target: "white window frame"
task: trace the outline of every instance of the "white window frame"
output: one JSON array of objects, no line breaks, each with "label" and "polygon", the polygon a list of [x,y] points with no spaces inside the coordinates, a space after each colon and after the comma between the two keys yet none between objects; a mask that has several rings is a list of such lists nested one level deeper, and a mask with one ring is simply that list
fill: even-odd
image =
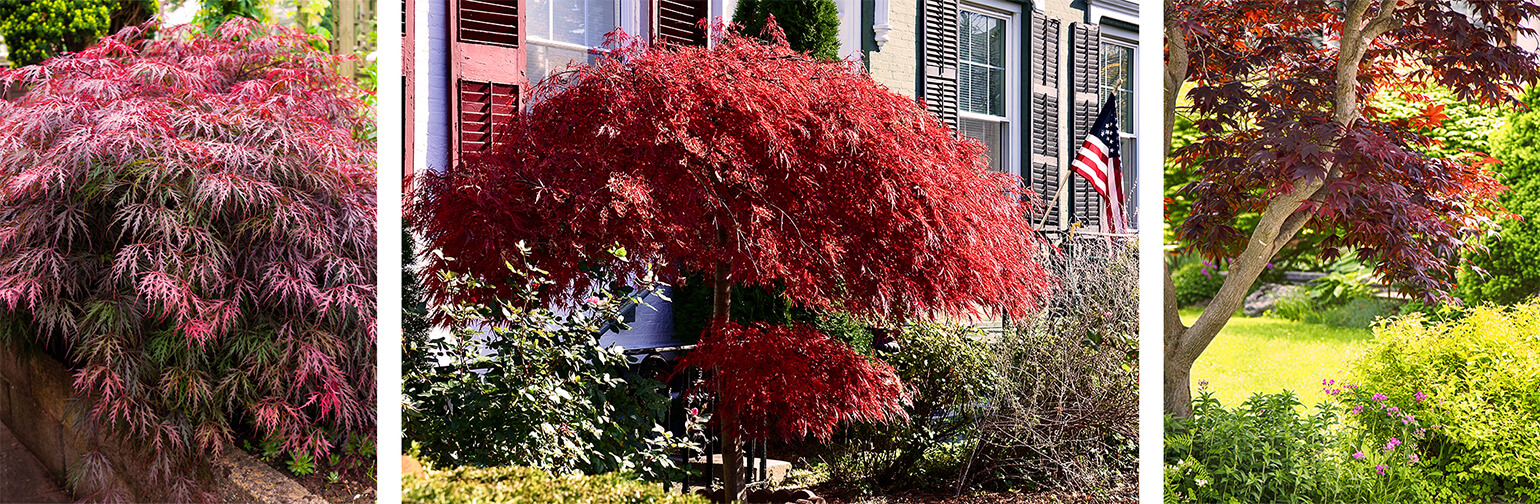
[{"label": "white window frame", "polygon": [[[1133,140],[1134,149],[1124,149],[1122,155],[1125,160],[1133,160],[1133,169],[1124,169],[1125,182],[1131,182],[1124,188],[1129,200],[1125,202],[1125,208],[1131,213],[1128,217],[1131,228],[1137,228],[1137,212],[1140,211],[1137,195],[1137,185],[1143,182],[1138,175],[1139,170],[1137,152],[1140,142],[1138,127],[1143,111],[1139,109],[1140,89],[1145,89],[1137,64],[1129,72],[1131,79],[1130,88],[1134,90],[1133,94],[1135,102],[1130,106],[1134,116],[1128,121],[1119,120],[1119,135],[1121,140]],[[1101,24],[1102,44],[1109,44],[1131,49],[1130,62],[1139,62],[1139,33],[1105,24]],[[1099,91],[1102,84],[1098,83]]]},{"label": "white window frame", "polygon": [[[640,37],[646,36],[642,33],[641,20],[644,4],[648,0],[610,0],[614,5],[614,12],[618,21],[615,26],[606,27],[599,33],[600,37],[618,27],[631,36]],[[526,35],[526,44],[576,52],[587,54],[600,47],[546,39],[530,33]],[[570,0],[548,0],[553,8],[557,5]],[[586,31],[594,28],[585,26]]]},{"label": "white window frame", "polygon": [[1004,92],[1004,116],[999,116],[963,111],[959,105],[958,118],[986,121],[997,123],[1005,123],[1008,127],[1003,136],[1005,152],[1002,160],[1006,166],[1002,167],[1001,172],[1022,177],[1021,157],[1022,151],[1021,139],[1025,136],[1020,116],[1021,78],[1022,5],[994,0],[965,0],[959,3],[959,11],[976,12],[1002,19],[1006,22],[1005,65],[1006,86]]}]

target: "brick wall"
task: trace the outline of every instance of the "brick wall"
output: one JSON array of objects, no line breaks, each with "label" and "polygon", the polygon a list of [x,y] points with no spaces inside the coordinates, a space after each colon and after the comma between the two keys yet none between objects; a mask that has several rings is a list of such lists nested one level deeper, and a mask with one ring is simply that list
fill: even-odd
[{"label": "brick wall", "polygon": [[878,51],[871,52],[869,56],[869,72],[874,79],[900,94],[911,97],[916,95],[915,89],[917,62],[916,52],[917,16],[918,3],[913,0],[891,0],[889,10],[889,23],[893,29],[888,33],[889,41]]}]

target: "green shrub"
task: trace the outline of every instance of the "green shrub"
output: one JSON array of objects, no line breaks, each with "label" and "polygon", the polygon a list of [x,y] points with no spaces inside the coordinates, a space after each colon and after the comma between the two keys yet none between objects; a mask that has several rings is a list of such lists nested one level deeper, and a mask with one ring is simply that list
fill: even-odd
[{"label": "green shrub", "polygon": [[[1351,380],[1361,390],[1384,394],[1381,402],[1343,394],[1340,398],[1347,408],[1377,403],[1397,406],[1400,414],[1409,415],[1428,428],[1422,456],[1441,499],[1470,500],[1517,497],[1532,501],[1540,498],[1540,305],[1533,302],[1507,308],[1475,307],[1460,321],[1431,322],[1418,315],[1409,315],[1377,328],[1374,342],[1366,354],[1353,361]],[[1355,417],[1378,443],[1394,435],[1401,424],[1395,415],[1365,414]]]},{"label": "green shrub", "polygon": [[1217,269],[1202,262],[1189,262],[1176,268],[1171,274],[1179,306],[1189,306],[1212,298],[1216,295],[1223,284],[1224,278]]},{"label": "green shrub", "polygon": [[1500,235],[1482,242],[1489,250],[1466,252],[1465,257],[1475,269],[1461,269],[1458,278],[1458,294],[1471,304],[1491,303],[1505,305],[1521,302],[1540,292],[1540,262],[1534,259],[1540,256],[1540,107],[1540,89],[1531,89],[1524,98],[1529,110],[1510,117],[1506,125],[1491,135],[1490,146],[1492,156],[1503,162],[1493,168],[1503,174],[1501,181],[1511,189],[1501,197],[1501,205],[1520,218],[1502,221]]},{"label": "green shrub", "polygon": [[[620,348],[599,346],[600,326],[619,320],[619,311],[627,301],[640,301],[653,284],[639,279],[640,288],[598,292],[563,315],[552,311],[538,293],[551,282],[541,270],[509,270],[510,299],[487,299],[463,305],[438,307],[455,324],[451,335],[409,334],[403,357],[403,424],[406,441],[421,444],[424,460],[437,465],[499,466],[513,464],[562,472],[603,473],[627,470],[646,478],[672,477],[680,470],[669,456],[689,444],[657,424],[668,404],[657,381],[625,373],[629,363]],[[449,288],[483,293],[494,291],[468,275],[445,274]],[[625,285],[609,277],[600,285]]]},{"label": "green shrub", "polygon": [[741,26],[744,34],[760,37],[769,16],[773,15],[778,26],[783,30],[789,45],[793,50],[808,52],[815,58],[822,60],[835,60],[840,58],[839,17],[838,6],[831,0],[742,0],[737,5],[732,22]]},{"label": "green shrub", "polygon": [[623,474],[615,473],[593,476],[555,476],[542,470],[524,467],[511,466],[481,469],[461,467],[442,471],[429,471],[426,477],[403,477],[402,502],[413,504],[455,504],[478,503],[522,504],[707,504],[702,497],[667,492],[661,485],[642,482]]},{"label": "green shrub", "polygon": [[[901,481],[907,486],[943,486],[951,482],[945,478],[960,470],[960,461],[942,456],[943,445],[952,445],[969,434],[980,413],[979,408],[999,388],[1000,378],[995,367],[994,352],[984,333],[973,327],[932,322],[919,322],[906,327],[899,338],[899,351],[878,356],[891,365],[914,394],[913,402],[906,410],[910,420],[900,423],[852,426],[836,443],[830,462],[830,473],[837,480],[852,484],[864,483],[888,486]],[[947,459],[959,463],[951,467],[942,467]]]},{"label": "green shrub", "polygon": [[1286,319],[1346,328],[1369,328],[1377,319],[1397,313],[1400,302],[1378,297],[1373,286],[1374,278],[1372,268],[1353,259],[1343,258],[1328,266],[1328,274],[1312,281],[1303,288],[1294,290],[1280,299],[1274,311],[1274,315]]},{"label": "green shrub", "polygon": [[1327,502],[1426,502],[1417,466],[1406,463],[1409,446],[1394,446],[1387,450],[1357,446],[1354,431],[1343,429],[1338,413],[1323,403],[1312,415],[1300,415],[1298,399],[1290,392],[1254,395],[1234,410],[1226,410],[1208,389],[1201,389],[1193,402],[1192,419],[1166,418],[1164,487],[1167,502],[1257,502],[1282,503]]}]

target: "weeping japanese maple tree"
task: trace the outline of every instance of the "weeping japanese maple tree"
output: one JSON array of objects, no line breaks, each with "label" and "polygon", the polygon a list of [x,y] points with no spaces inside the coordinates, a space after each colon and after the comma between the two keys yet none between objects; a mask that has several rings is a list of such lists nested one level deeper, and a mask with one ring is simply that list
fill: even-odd
[{"label": "weeping japanese maple tree", "polygon": [[[742,467],[739,439],[774,431],[791,438],[827,436],[838,421],[895,419],[902,414],[903,389],[890,367],[856,356],[849,346],[807,327],[742,326],[728,321],[732,285],[771,287],[806,308],[846,311],[875,324],[895,324],[913,316],[1009,314],[1023,317],[1043,296],[1051,280],[1036,261],[1044,246],[1029,225],[1019,178],[988,172],[981,144],[957,135],[911,99],[892,93],[852,64],[819,62],[780,43],[762,43],[718,28],[719,41],[711,47],[647,46],[616,35],[608,57],[535,87],[525,109],[498,130],[502,147],[440,173],[426,173],[409,218],[439,256],[428,258],[428,271],[456,271],[494,277],[507,270],[504,261],[522,261],[514,246],[522,240],[534,250],[529,260],[554,278],[553,300],[595,289],[585,271],[596,266],[640,277],[655,267],[665,280],[700,271],[714,288],[714,320],[689,362],[714,375],[727,467]],[[443,282],[428,274],[427,289],[446,302]],[[745,367],[738,351],[772,360],[765,365]],[[610,260],[605,251],[623,246],[628,261]],[[741,490],[740,475],[727,471],[727,488]],[[773,410],[777,424],[761,415]]]},{"label": "weeping japanese maple tree", "polygon": [[[25,93],[0,105],[0,338],[14,345],[32,341],[59,352],[74,372],[74,393],[85,401],[87,423],[114,432],[152,458],[153,475],[177,502],[199,497],[196,467],[210,454],[219,454],[239,431],[276,442],[287,455],[325,461],[330,454],[353,458],[373,449],[344,452],[344,444],[371,445],[375,430],[376,215],[374,149],[363,133],[367,118],[358,87],[332,70],[336,57],[312,48],[312,38],[296,32],[237,18],[208,35],[184,26],[161,31],[159,40],[146,40],[131,28],[88,49],[28,67],[0,72],[0,89]],[[71,469],[77,495],[113,496],[114,489],[94,488],[108,470],[100,457],[85,456]]]}]

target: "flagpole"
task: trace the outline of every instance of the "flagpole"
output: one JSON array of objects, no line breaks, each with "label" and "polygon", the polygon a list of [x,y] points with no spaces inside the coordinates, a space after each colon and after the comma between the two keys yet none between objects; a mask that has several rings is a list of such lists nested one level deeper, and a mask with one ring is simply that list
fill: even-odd
[{"label": "flagpole", "polygon": [[1056,207],[1059,200],[1067,184],[1061,182],[1058,189],[1050,204],[1044,208],[1044,213],[1037,226],[1036,230],[1041,232],[1052,209]]}]

